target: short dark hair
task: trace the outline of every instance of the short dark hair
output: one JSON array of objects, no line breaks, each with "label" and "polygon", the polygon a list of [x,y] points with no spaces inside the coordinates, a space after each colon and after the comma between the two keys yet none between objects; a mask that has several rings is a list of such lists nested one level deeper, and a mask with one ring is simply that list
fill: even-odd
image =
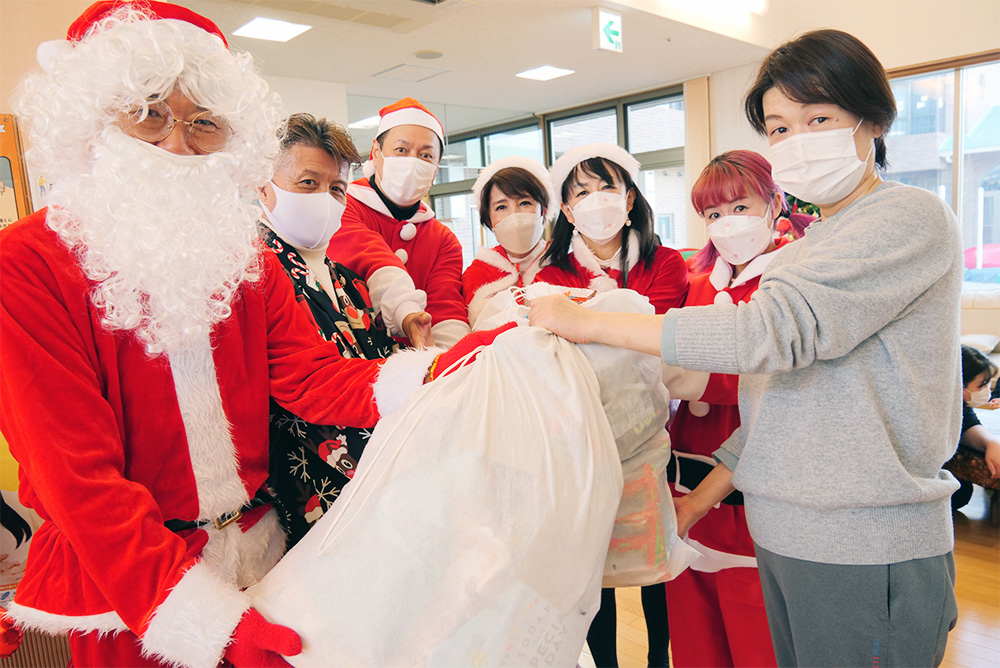
[{"label": "short dark hair", "polygon": [[305,113],[297,113],[288,117],[282,125],[279,134],[282,151],[286,151],[296,144],[322,149],[341,164],[345,163],[352,167],[361,163],[361,159],[347,130],[339,124]]},{"label": "short dark hair", "polygon": [[762,64],[756,80],[744,99],[745,113],[752,127],[762,135],[766,132],[762,100],[767,91],[776,86],[787,98],[803,104],[827,103],[836,105],[858,117],[878,125],[883,135],[875,140],[875,164],[883,170],[887,167],[885,137],[896,117],[896,103],[884,69],[874,54],[859,40],[846,32],[830,29],[809,32],[780,46],[770,53]]},{"label": "short dark hair", "polygon": [[[561,201],[565,203],[569,199],[570,189],[575,182],[580,171],[593,177],[598,178],[609,184],[616,183],[622,184],[625,195],[631,190],[635,193],[633,204],[629,216],[630,226],[623,227],[621,233],[622,238],[621,263],[620,269],[623,276],[627,275],[629,235],[628,230],[633,229],[638,233],[639,245],[639,258],[647,268],[652,264],[658,244],[654,229],[652,209],[626,170],[613,161],[598,157],[594,157],[579,163],[569,174],[562,184],[553,184],[560,188]],[[572,268],[569,257],[574,227],[569,221],[561,208],[553,227],[551,243],[542,260],[569,272]]]},{"label": "short dark hair", "polygon": [[[376,138],[378,144],[380,149],[384,149],[384,143],[385,137],[392,128],[391,128],[379,134]],[[441,158],[444,154],[444,145],[440,137],[435,133],[434,133],[438,140],[439,146],[439,155],[438,162],[440,163]]]},{"label": "short dark hair", "polygon": [[548,195],[544,186],[531,172],[519,167],[508,167],[498,171],[481,190],[478,204],[481,224],[488,229],[492,229],[489,206],[492,191],[495,186],[508,197],[515,198],[528,197],[539,203],[543,209],[548,207]]},{"label": "short dark hair", "polygon": [[982,352],[977,348],[967,345],[962,345],[962,372],[963,388],[973,381],[982,373],[987,372],[990,378],[997,374],[998,370],[997,366]]}]

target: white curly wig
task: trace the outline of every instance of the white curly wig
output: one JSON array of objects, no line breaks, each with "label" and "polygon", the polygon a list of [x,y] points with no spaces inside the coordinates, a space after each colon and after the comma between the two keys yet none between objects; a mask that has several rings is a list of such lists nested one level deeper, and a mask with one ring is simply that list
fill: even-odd
[{"label": "white curly wig", "polygon": [[[134,330],[153,355],[180,344],[229,316],[231,300],[242,282],[259,277],[254,189],[271,178],[273,158],[278,154],[279,101],[256,71],[249,53],[233,54],[218,36],[180,19],[152,19],[134,6],[124,6],[96,23],[79,42],[48,43],[38,51],[44,71],[26,77],[16,94],[16,111],[27,125],[29,165],[53,184],[46,223],[75,251],[85,275],[96,284],[92,296],[108,329]],[[234,131],[229,145],[221,152],[205,156],[176,156],[125,135],[116,125],[121,113],[176,90],[229,121]]]}]

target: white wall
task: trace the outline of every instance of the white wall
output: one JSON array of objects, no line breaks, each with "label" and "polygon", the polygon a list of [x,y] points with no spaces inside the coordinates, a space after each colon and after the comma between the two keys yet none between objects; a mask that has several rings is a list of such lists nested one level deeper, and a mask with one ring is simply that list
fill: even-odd
[{"label": "white wall", "polygon": [[340,83],[272,76],[264,76],[271,88],[281,97],[285,115],[304,112],[336,122],[346,127],[348,123],[348,112],[346,84]]},{"label": "white wall", "polygon": [[711,153],[713,157],[727,151],[738,149],[747,149],[756,151],[766,156],[767,142],[751,128],[745,117],[743,109],[743,97],[756,76],[759,65],[755,63],[744,66],[711,74],[709,79],[710,91]]}]

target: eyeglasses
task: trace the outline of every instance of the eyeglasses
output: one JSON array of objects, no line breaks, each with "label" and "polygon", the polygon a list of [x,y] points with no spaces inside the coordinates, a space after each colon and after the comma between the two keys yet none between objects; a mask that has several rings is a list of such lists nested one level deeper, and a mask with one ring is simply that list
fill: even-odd
[{"label": "eyeglasses", "polygon": [[206,153],[216,152],[225,148],[234,132],[226,119],[207,110],[199,113],[191,121],[177,119],[168,105],[160,100],[152,100],[144,107],[136,107],[122,114],[118,123],[125,132],[141,140],[151,143],[159,142],[169,136],[177,122],[186,126],[189,138],[197,148]]}]

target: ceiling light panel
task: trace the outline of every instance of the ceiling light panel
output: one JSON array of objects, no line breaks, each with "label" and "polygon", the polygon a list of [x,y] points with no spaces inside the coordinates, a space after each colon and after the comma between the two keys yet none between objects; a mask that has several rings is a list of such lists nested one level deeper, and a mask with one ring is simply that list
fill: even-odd
[{"label": "ceiling light panel", "polygon": [[311,25],[297,24],[269,18],[258,17],[231,33],[235,36],[281,42],[286,42],[310,29]]},{"label": "ceiling light panel", "polygon": [[522,78],[540,81],[547,81],[574,73],[574,70],[563,69],[552,66],[546,65],[519,73],[514,76]]}]

